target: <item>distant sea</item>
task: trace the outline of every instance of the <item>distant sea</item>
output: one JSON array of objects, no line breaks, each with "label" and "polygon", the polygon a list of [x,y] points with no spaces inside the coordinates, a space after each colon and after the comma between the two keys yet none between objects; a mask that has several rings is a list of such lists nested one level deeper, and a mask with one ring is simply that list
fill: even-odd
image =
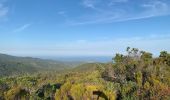
[{"label": "distant sea", "polygon": [[59,57],[49,56],[42,56],[37,58],[46,59],[47,59],[59,61],[65,61],[72,62],[73,60],[73,62],[77,61],[86,62],[111,62],[112,61],[112,57],[110,56],[63,56]]}]

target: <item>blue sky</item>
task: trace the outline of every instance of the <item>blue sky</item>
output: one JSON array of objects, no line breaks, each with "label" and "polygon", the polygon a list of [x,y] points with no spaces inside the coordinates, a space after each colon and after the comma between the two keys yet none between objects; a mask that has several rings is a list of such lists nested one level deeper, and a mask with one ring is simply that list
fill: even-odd
[{"label": "blue sky", "polygon": [[136,47],[140,49],[152,52],[156,55],[162,50],[170,51],[170,0],[0,0],[0,53],[5,53],[14,55],[25,56],[111,56],[118,52],[124,53],[126,46]]}]

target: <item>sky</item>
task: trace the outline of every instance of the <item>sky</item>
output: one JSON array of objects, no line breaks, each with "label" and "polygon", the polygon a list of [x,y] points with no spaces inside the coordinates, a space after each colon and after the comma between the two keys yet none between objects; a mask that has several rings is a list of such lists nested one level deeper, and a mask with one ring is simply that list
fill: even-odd
[{"label": "sky", "polygon": [[151,52],[155,55],[158,55],[160,51],[165,50],[170,52],[170,0],[0,0],[0,53],[22,56],[112,56],[116,53],[125,53],[126,47],[128,46]]}]

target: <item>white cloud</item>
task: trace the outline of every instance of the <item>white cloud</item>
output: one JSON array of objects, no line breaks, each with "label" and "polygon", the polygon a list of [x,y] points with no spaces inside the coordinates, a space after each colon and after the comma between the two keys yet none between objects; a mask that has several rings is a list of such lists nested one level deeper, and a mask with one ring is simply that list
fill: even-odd
[{"label": "white cloud", "polygon": [[63,15],[67,12],[63,11],[59,11],[58,13],[59,15]]},{"label": "white cloud", "polygon": [[110,4],[110,6],[115,4],[116,3],[125,3],[129,1],[130,0],[110,0],[109,6]]},{"label": "white cloud", "polygon": [[95,0],[84,0],[83,3],[84,6],[87,7],[95,9],[93,8],[95,8],[95,4],[98,2]]},{"label": "white cloud", "polygon": [[145,10],[144,14],[148,14],[149,16],[149,14],[153,16],[157,16],[162,15],[170,14],[170,9],[167,3],[159,1],[156,1],[148,3],[142,5],[145,9],[146,7],[146,12]]},{"label": "white cloud", "polygon": [[9,8],[3,5],[4,4],[0,2],[0,18],[1,18],[5,17],[8,13],[9,12]]},{"label": "white cloud", "polygon": [[[68,22],[68,24],[73,25],[82,25],[87,24],[104,23],[109,23],[122,21],[133,20],[148,18],[153,17],[169,15],[170,13],[170,2],[159,0],[149,0],[138,2],[134,2],[130,0],[83,0],[83,5],[86,7],[91,9],[88,14],[85,14],[78,18],[73,19]],[[135,10],[138,9],[140,10]]]},{"label": "white cloud", "polygon": [[14,32],[19,32],[23,31],[31,26],[31,24],[25,24],[21,26],[20,27],[15,29],[15,30],[12,31]]}]

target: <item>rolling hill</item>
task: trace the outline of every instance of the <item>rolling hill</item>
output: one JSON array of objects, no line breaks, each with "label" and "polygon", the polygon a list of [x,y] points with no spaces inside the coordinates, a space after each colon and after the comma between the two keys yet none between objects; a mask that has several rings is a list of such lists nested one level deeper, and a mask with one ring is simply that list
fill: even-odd
[{"label": "rolling hill", "polygon": [[27,74],[45,71],[50,71],[65,72],[69,70],[77,72],[83,72],[94,71],[97,67],[102,66],[104,66],[104,63],[90,63],[83,61],[85,62],[79,61],[60,61],[52,60],[36,58],[28,57],[20,57],[3,54],[0,54],[0,76],[7,76],[14,75]]},{"label": "rolling hill", "polygon": [[25,57],[20,57],[12,56],[4,54],[0,54],[0,76],[6,76],[20,74],[25,73],[23,74],[28,73],[32,73],[40,71],[45,71],[52,70],[59,71],[67,69],[75,65],[63,62],[50,60],[46,60],[37,58]]}]

